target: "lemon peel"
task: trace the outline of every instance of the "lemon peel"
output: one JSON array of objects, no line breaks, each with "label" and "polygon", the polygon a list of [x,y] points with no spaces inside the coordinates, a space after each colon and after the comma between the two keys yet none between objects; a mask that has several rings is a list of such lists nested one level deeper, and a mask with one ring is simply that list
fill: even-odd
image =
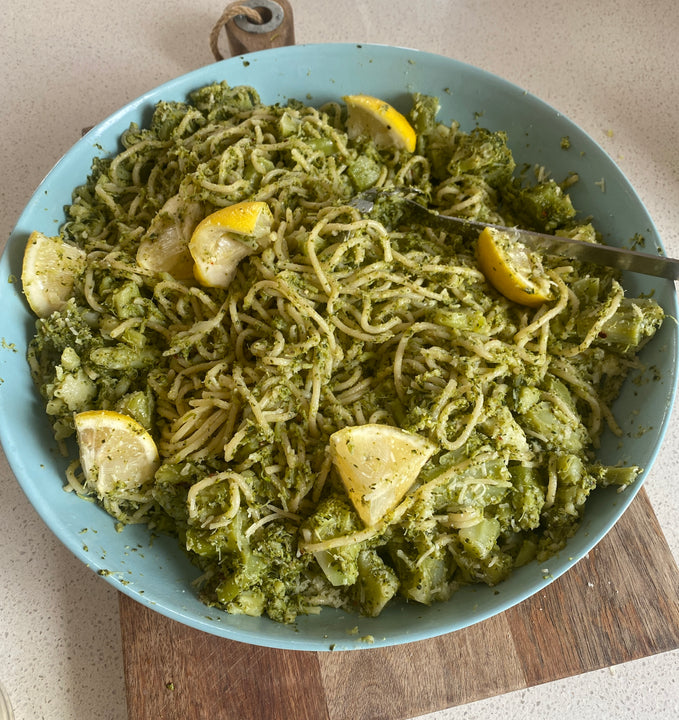
[{"label": "lemon peel", "polygon": [[392,147],[414,153],[417,137],[415,131],[406,118],[387,102],[368,95],[359,94],[342,97],[348,109],[347,128],[348,135],[352,139],[366,135],[372,138],[378,147]]},{"label": "lemon peel", "polygon": [[[194,262],[193,273],[198,282],[207,287],[226,288],[231,282],[236,272],[238,264],[243,258],[270,244],[270,234],[273,217],[267,204],[262,201],[245,201],[221,209],[207,216],[196,226],[189,243],[189,250]],[[244,242],[246,238],[250,239],[250,243]]]},{"label": "lemon peel", "polygon": [[436,450],[436,445],[423,437],[392,426],[377,424],[344,427],[330,436],[330,453],[334,464],[357,512],[366,526],[373,526],[398,504],[416,480],[422,468]]},{"label": "lemon peel", "polygon": [[192,234],[202,215],[202,207],[199,202],[183,200],[178,194],[167,200],[161,209],[154,217],[137,250],[136,261],[139,266],[153,272],[167,272],[177,280],[185,281],[193,279],[193,262],[188,246]]},{"label": "lemon peel", "polygon": [[477,256],[480,268],[489,283],[505,297],[519,304],[531,307],[538,307],[552,298],[551,284],[542,267],[539,256],[528,251],[523,244],[510,233],[487,227],[478,235]]},{"label": "lemon peel", "polygon": [[58,236],[48,236],[38,231],[33,231],[29,236],[24,252],[21,277],[24,294],[31,309],[39,317],[43,318],[63,308],[73,293],[75,278],[84,270],[86,259],[86,251],[68,243]]},{"label": "lemon peel", "polygon": [[141,424],[128,415],[108,410],[88,410],[74,415],[74,420],[81,464],[87,485],[95,490],[100,497],[114,493],[124,494],[137,489],[152,480],[160,463],[158,450],[154,440]]}]

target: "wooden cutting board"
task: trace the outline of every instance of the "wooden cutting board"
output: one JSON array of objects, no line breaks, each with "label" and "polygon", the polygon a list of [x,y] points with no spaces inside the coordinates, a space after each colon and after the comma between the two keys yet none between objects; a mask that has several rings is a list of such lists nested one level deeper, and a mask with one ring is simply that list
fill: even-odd
[{"label": "wooden cutting board", "polygon": [[592,552],[572,569],[539,594],[500,615],[466,629],[442,637],[395,647],[332,653],[293,652],[249,646],[193,630],[153,612],[121,594],[120,605],[128,710],[131,720],[331,720],[399,720],[666,651],[679,647],[679,572],[643,489],[613,530]]}]

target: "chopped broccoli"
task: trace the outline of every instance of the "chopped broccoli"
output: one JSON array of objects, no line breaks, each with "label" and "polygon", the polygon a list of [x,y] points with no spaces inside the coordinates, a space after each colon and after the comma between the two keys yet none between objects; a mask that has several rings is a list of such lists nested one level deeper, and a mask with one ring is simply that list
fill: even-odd
[{"label": "chopped broccoli", "polygon": [[[345,203],[359,191],[374,186],[409,188],[410,196],[434,211],[552,232],[590,242],[600,239],[595,226],[577,220],[568,192],[576,174],[559,184],[539,173],[534,185],[518,177],[506,133],[439,122],[437,98],[415,94],[409,118],[417,134],[416,153],[378,147],[368,135],[350,139],[340,103],[314,108],[293,100],[284,105],[263,105],[255,89],[218,83],[194,91],[186,102],[159,102],[147,127],[131,125],[121,138],[125,152],[112,159],[95,159],[87,182],[75,190],[61,236],[84,250],[87,265],[64,309],[38,321],[27,358],[60,442],[73,432],[73,412],[107,408],[133,417],[152,435],[162,461],[152,485],[102,498],[85,482],[85,490],[121,523],[145,521],[153,532],[171,533],[202,573],[196,585],[204,602],[230,612],[287,622],[328,605],[376,617],[393,598],[426,604],[447,599],[462,583],[500,583],[515,567],[559,550],[581,521],[588,496],[598,487],[627,487],[641,469],[597,464],[595,449],[622,381],[636,364],[634,356],[663,323],[663,311],[652,298],[625,298],[613,270],[547,257],[542,266],[556,290],[540,309],[522,307],[488,289],[476,256],[476,242],[420,218],[394,197],[380,197],[369,219]],[[376,426],[416,433],[433,451],[389,507],[362,522],[347,497],[343,477],[329,450],[331,437],[346,428],[365,426],[373,438]],[[194,278],[189,239],[197,223],[220,207],[251,200],[266,200],[274,219],[267,241],[240,262],[229,288],[204,286]],[[361,475],[361,497],[370,502],[411,457],[391,441],[381,441],[361,456],[347,444],[347,467],[383,465],[389,471]],[[146,262],[148,244],[170,249],[168,262]]]},{"label": "chopped broccoli", "polygon": [[347,173],[358,191],[364,190],[374,185],[380,177],[381,171],[381,165],[369,156],[368,152],[358,156],[348,167]]},{"label": "chopped broccoli", "polygon": [[261,102],[258,93],[252,88],[244,86],[230,87],[224,80],[222,82],[209,85],[192,92],[190,96],[191,104],[199,110],[209,122],[223,122],[235,114],[251,110]]},{"label": "chopped broccoli", "polygon": [[387,546],[390,557],[400,581],[399,592],[404,598],[428,605],[435,602],[447,599],[451,594],[453,590],[450,580],[455,568],[455,564],[452,557],[446,548],[430,548],[431,551],[421,550],[416,543],[409,542],[404,538],[396,537]]},{"label": "chopped broccoli", "polygon": [[494,518],[482,518],[478,523],[459,530],[459,539],[466,552],[475,557],[480,558],[484,558],[488,556],[495,545],[501,530],[500,522]]},{"label": "chopped broccoli", "polygon": [[514,171],[515,165],[511,151],[507,144],[507,135],[503,132],[491,132],[483,128],[476,128],[467,135],[460,135],[447,166],[448,173],[453,177],[466,174],[474,174],[480,177],[491,186],[497,186],[508,181]]},{"label": "chopped broccoli", "polygon": [[[362,524],[357,514],[345,498],[338,495],[333,495],[320,502],[314,513],[308,518],[303,527],[303,531],[308,530],[315,541],[322,541],[345,535],[361,528]],[[359,543],[353,543],[342,547],[323,550],[315,553],[316,560],[332,585],[353,585],[359,576],[358,557],[363,545]]]},{"label": "chopped broccoli", "polygon": [[432,171],[437,180],[450,177],[457,178],[470,176],[486,183],[492,187],[499,187],[510,181],[515,168],[515,163],[510,149],[507,144],[507,135],[503,132],[494,132],[481,128],[475,128],[470,133],[456,132],[447,132],[442,129],[427,138],[427,150],[432,156]]},{"label": "chopped broccoli", "polygon": [[543,479],[540,471],[536,468],[519,465],[510,466],[513,485],[511,497],[511,503],[514,510],[516,530],[532,530],[539,526],[541,513],[545,500],[546,483]]},{"label": "chopped broccoli", "polygon": [[435,129],[437,115],[440,109],[440,103],[438,98],[434,96],[430,96],[419,93],[413,94],[413,105],[410,111],[409,116],[410,121],[417,134],[418,139]]},{"label": "chopped broccoli", "polygon": [[356,600],[362,613],[371,617],[376,617],[397,592],[400,584],[397,576],[393,569],[385,563],[377,552],[373,550],[362,550],[358,557],[358,581],[356,585]]},{"label": "chopped broccoli", "polygon": [[527,227],[546,232],[551,232],[569,223],[576,215],[570,198],[552,178],[537,184],[518,187],[518,180],[512,184],[508,184],[503,195],[504,199],[515,215],[518,221]]},{"label": "chopped broccoli", "polygon": [[[594,342],[597,345],[614,347],[617,351],[623,354],[636,353],[655,333],[660,326],[664,318],[664,312],[658,304],[649,298],[623,298],[613,316],[609,318],[603,326]],[[593,307],[584,310],[578,317],[578,331],[581,335],[585,334],[598,317],[597,308]]]}]

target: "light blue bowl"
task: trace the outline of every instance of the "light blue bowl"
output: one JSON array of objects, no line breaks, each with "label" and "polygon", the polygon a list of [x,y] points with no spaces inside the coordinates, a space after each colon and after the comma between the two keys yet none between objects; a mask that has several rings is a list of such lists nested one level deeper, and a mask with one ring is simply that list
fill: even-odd
[{"label": "light blue bowl", "polygon": [[[543,164],[558,181],[574,170],[582,179],[572,190],[573,201],[584,217],[591,215],[609,243],[626,243],[637,231],[647,238],[646,252],[654,253],[663,250],[657,231],[638,196],[612,160],[581,130],[560,113],[519,88],[481,70],[444,57],[406,49],[372,45],[326,44],[276,49],[215,63],[160,86],[121,109],[82,138],[57,164],[36,191],[19,220],[0,263],[0,439],[13,470],[31,503],[54,533],[85,564],[127,595],[164,615],[201,630],[243,642],[279,648],[313,650],[367,648],[361,637],[373,635],[373,648],[424,639],[460,629],[501,612],[543,589],[592,549],[610,529],[631,502],[645,475],[627,492],[597,491],[588,503],[583,525],[564,551],[544,566],[534,563],[517,570],[510,579],[496,588],[478,587],[463,589],[449,602],[428,607],[397,602],[378,618],[370,619],[326,608],[317,616],[300,618],[293,626],[279,625],[265,618],[234,617],[202,605],[190,586],[198,573],[171,538],[150,538],[145,527],[131,526],[118,533],[111,518],[96,506],[62,490],[66,460],[59,456],[40,399],[33,386],[24,357],[34,324],[18,283],[25,240],[33,229],[54,235],[64,219],[63,206],[70,203],[72,189],[86,180],[93,156],[116,153],[120,135],[132,121],[145,124],[158,100],[183,100],[191,90],[216,81],[255,86],[265,103],[282,103],[292,97],[317,105],[356,92],[380,96],[404,111],[409,108],[411,93],[416,91],[440,97],[442,121],[458,120],[466,131],[478,124],[507,132],[517,163]],[[677,327],[668,321],[641,356],[645,364],[656,369],[655,378],[641,376],[627,383],[613,410],[625,431],[624,443],[610,434],[603,439],[600,456],[603,463],[633,463],[650,469],[665,434],[677,381]],[[631,274],[623,279],[628,294],[652,293],[670,316],[678,317],[673,283]],[[561,150],[561,137],[570,137],[571,150]],[[596,184],[605,181],[605,192]]]}]

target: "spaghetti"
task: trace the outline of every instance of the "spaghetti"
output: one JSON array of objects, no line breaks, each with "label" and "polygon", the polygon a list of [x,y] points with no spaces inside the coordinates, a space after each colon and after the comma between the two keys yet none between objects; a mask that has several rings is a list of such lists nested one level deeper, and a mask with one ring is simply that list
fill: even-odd
[{"label": "spaghetti", "polygon": [[[617,432],[609,408],[638,350],[660,324],[663,313],[653,301],[626,299],[611,272],[545,260],[556,300],[534,311],[498,296],[478,269],[473,245],[409,222],[390,204],[367,218],[348,203],[365,186],[413,186],[438,211],[510,224],[527,221],[528,193],[558,187],[546,178],[525,189],[517,179],[505,135],[438,123],[431,99],[417,96],[418,142],[416,153],[376,148],[370,138],[347,139],[342,106],[264,105],[253,89],[220,84],[198,89],[186,103],[159,103],[149,128],[132,127],[122,136],[123,151],[111,159],[96,159],[88,183],[76,190],[61,237],[87,251],[87,265],[66,308],[39,322],[30,353],[31,366],[60,440],[73,433],[73,411],[106,407],[133,415],[153,434],[163,462],[152,484],[100,500],[117,519],[174,533],[203,573],[199,585],[203,600],[232,612],[263,614],[285,623],[322,605],[353,607],[373,616],[397,593],[408,600],[428,603],[447,598],[461,583],[502,581],[518,564],[556,551],[577,526],[587,495],[597,485],[631,483],[639,468],[604,468],[593,453],[605,421]],[[155,240],[152,232],[170,199],[178,232],[215,210],[243,200],[265,200],[274,214],[272,245],[242,260],[227,289],[201,287],[183,272],[149,269],[136,261],[140,246]],[[328,438],[339,428],[368,423],[391,425],[428,437],[438,448],[404,501],[374,527],[361,526],[328,455]],[[61,361],[68,346],[95,390],[80,401],[67,395],[64,378],[75,376]],[[581,232],[559,193],[545,211],[563,233]],[[80,495],[93,491],[71,469],[69,482]]]}]

